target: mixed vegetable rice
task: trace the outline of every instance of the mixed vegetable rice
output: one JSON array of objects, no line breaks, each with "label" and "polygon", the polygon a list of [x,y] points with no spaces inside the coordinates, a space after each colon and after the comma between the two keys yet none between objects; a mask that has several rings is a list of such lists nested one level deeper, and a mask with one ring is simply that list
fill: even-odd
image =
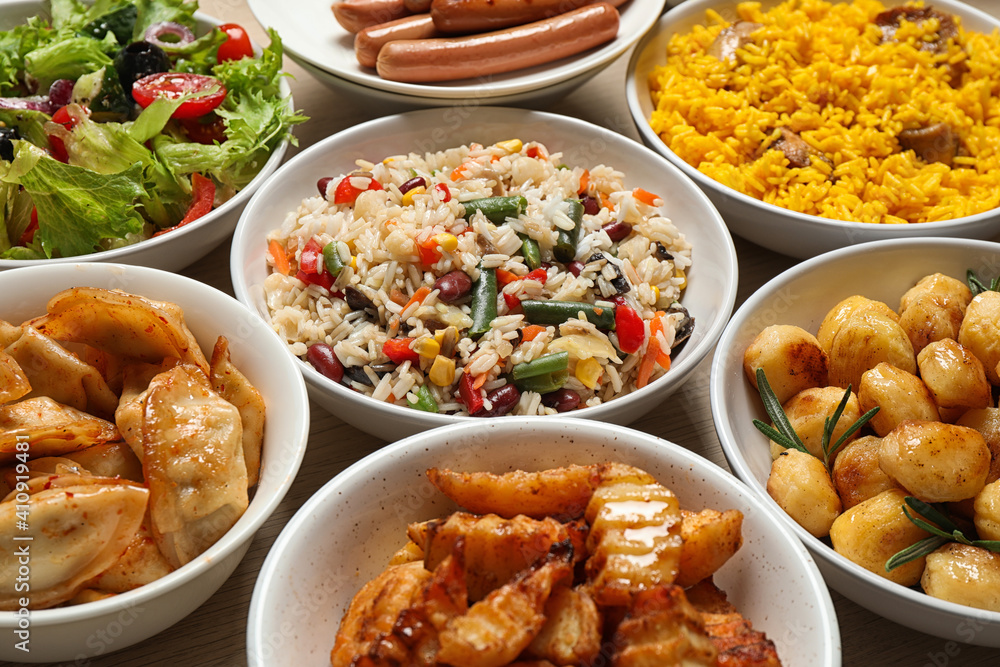
[{"label": "mixed vegetable rice", "polygon": [[691,247],[670,219],[661,214],[662,199],[644,189],[626,187],[625,174],[609,166],[566,166],[540,143],[512,139],[487,146],[474,144],[425,155],[395,155],[373,164],[359,160],[357,172],[319,180],[319,195],[307,198],[267,237],[271,272],[263,285],[271,322],[297,356],[307,359],[323,374],[373,398],[426,411],[469,415],[548,414],[597,405],[641,388],[669,371],[671,350],[690,334],[694,322],[679,302],[691,261]]}]

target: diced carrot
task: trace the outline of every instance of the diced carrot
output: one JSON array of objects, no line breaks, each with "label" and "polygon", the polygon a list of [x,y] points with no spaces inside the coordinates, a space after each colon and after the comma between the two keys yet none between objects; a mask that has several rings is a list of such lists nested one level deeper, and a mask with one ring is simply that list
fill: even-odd
[{"label": "diced carrot", "polygon": [[589,186],[590,179],[589,170],[584,169],[583,173],[580,178],[580,182],[578,190],[578,194],[582,195],[586,192]]},{"label": "diced carrot", "polygon": [[539,325],[528,325],[521,330],[522,334],[522,341],[531,341],[546,331],[546,327]]},{"label": "diced carrot", "polygon": [[401,306],[405,305],[407,303],[408,299],[405,294],[398,288],[393,287],[389,295],[391,301]]},{"label": "diced carrot", "polygon": [[412,305],[421,303],[431,291],[431,288],[424,286],[419,287],[403,308],[403,312],[412,306]]},{"label": "diced carrot", "polygon": [[472,387],[477,390],[481,388],[485,383],[487,379],[488,373],[481,373],[473,379]]},{"label": "diced carrot", "polygon": [[497,282],[500,287],[502,287],[514,281],[520,280],[520,277],[511,272],[501,268],[496,268],[496,274]]},{"label": "diced carrot", "polygon": [[637,187],[633,189],[632,193],[634,198],[643,203],[648,205],[655,206],[657,201],[662,199],[659,196]]},{"label": "diced carrot", "polygon": [[468,161],[464,162],[453,170],[450,176],[450,178],[453,182],[458,181],[466,177],[466,171],[475,163]]},{"label": "diced carrot", "polygon": [[647,385],[652,374],[653,369],[660,351],[659,337],[651,336],[647,346],[647,350],[640,363],[637,374],[636,384],[637,388],[641,388]]},{"label": "diced carrot", "polygon": [[[664,331],[664,326],[661,317],[665,317],[666,313],[662,311],[656,311],[653,318],[650,323],[650,327],[651,337],[656,337],[657,334]],[[661,350],[657,356],[656,362],[665,370],[669,370],[671,363],[670,350]]]},{"label": "diced carrot", "polygon": [[614,206],[610,198],[607,194],[603,193],[599,193],[601,202],[601,206],[606,209],[611,210],[615,207]]},{"label": "diced carrot", "polygon": [[281,243],[276,240],[270,240],[268,247],[269,253],[274,263],[275,270],[283,275],[290,275],[291,269],[288,257]]}]

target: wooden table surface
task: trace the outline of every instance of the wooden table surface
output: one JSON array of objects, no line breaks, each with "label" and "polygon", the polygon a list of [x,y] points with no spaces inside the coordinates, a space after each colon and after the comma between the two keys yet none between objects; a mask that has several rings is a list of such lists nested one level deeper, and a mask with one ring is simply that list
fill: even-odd
[{"label": "wooden table surface", "polygon": [[[352,427],[313,404],[309,445],[301,469],[288,495],[258,533],[242,563],[225,585],[196,612],[162,633],[135,646],[84,662],[95,667],[155,665],[192,666],[245,666],[246,626],[248,609],[257,574],[276,536],[298,508],[323,484],[353,462],[384,443]],[[844,665],[856,666],[900,665],[945,667],[1000,664],[1000,651],[956,643],[916,632],[884,619],[832,591],[841,631]],[[680,390],[668,399],[672,409],[657,411],[632,425],[637,429],[669,439],[728,469],[712,421],[708,397],[710,358],[706,359]],[[286,69],[295,76],[291,83],[295,105],[312,119],[295,130],[300,145],[290,151],[288,157],[326,137],[357,123],[401,111],[389,105],[341,96],[286,58]],[[587,120],[639,140],[624,99],[624,81],[629,52],[591,81],[546,110]],[[766,281],[795,264],[795,260],[735,238],[740,272],[736,307]],[[229,246],[227,242],[183,273],[232,294],[229,273]],[[244,0],[201,0],[201,10],[214,17],[243,24],[257,41],[266,43],[266,37]],[[1000,16],[1000,0],[972,0],[972,4]]]}]

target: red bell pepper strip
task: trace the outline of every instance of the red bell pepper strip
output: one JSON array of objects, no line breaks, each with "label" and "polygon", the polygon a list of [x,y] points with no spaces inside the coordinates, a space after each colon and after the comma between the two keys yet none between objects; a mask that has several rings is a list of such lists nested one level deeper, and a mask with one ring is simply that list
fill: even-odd
[{"label": "red bell pepper strip", "polygon": [[413,350],[411,346],[414,339],[410,338],[394,338],[386,340],[383,346],[383,352],[394,364],[400,364],[408,360],[415,364],[419,361],[419,354]]},{"label": "red bell pepper strip", "polygon": [[383,190],[382,185],[372,177],[369,177],[369,182],[366,188],[362,189],[355,187],[352,181],[358,178],[367,178],[360,176],[356,176],[346,175],[337,185],[334,195],[334,204],[353,204],[361,193],[368,190]]},{"label": "red bell pepper strip", "polygon": [[641,348],[645,338],[645,329],[644,322],[634,309],[626,305],[617,305],[615,309],[615,320],[616,332],[620,349],[627,354],[633,354]]},{"label": "red bell pepper strip", "polygon": [[19,245],[26,246],[32,242],[39,226],[38,219],[37,208],[33,207],[30,216],[30,220],[29,224],[25,230],[21,235],[19,239]]},{"label": "red bell pepper strip", "polygon": [[329,290],[335,282],[335,278],[328,272],[318,273],[307,273],[303,270],[299,270],[296,275],[296,278],[307,284],[317,285]]},{"label": "red bell pepper strip", "polygon": [[483,408],[483,399],[478,388],[474,387],[475,378],[468,373],[463,373],[459,385],[459,397],[461,401],[466,407],[469,414],[474,414]]},{"label": "red bell pepper strip", "polygon": [[154,237],[173,230],[190,223],[209,213],[213,209],[216,190],[215,182],[210,178],[205,177],[195,172],[192,176],[192,201],[185,215],[179,223],[171,227],[155,232]]},{"label": "red bell pepper strip", "polygon": [[303,248],[300,258],[299,266],[302,271],[308,274],[315,274],[324,273],[325,266],[323,261],[322,248],[318,240],[314,237],[309,240]]}]

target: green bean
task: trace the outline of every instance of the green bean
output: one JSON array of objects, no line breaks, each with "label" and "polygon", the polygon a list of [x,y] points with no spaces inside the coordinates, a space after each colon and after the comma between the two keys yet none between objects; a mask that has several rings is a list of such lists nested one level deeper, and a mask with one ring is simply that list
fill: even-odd
[{"label": "green bean", "polygon": [[559,229],[556,244],[553,249],[554,256],[559,262],[567,263],[575,259],[582,224],[582,218],[585,208],[579,199],[566,199],[565,201],[569,206],[567,214],[574,224],[571,229]]},{"label": "green bean", "polygon": [[524,378],[514,381],[515,386],[521,391],[532,391],[541,394],[545,394],[560,389],[566,382],[568,378],[568,370],[562,370]]},{"label": "green bean", "polygon": [[415,402],[407,400],[409,407],[426,412],[438,413],[438,405],[431,392],[427,384],[421,386],[417,392],[417,399]]},{"label": "green bean", "polygon": [[497,287],[496,272],[494,268],[484,268],[480,267],[479,277],[473,285],[471,307],[471,312],[473,324],[469,331],[469,337],[477,339],[490,330],[492,320],[497,317],[497,298],[498,294]]},{"label": "green bean", "polygon": [[541,261],[540,250],[537,241],[523,234],[519,235],[522,240],[522,255],[526,263],[530,270],[535,270],[541,266]]},{"label": "green bean", "polygon": [[614,304],[607,302],[600,302],[593,304],[563,301],[522,300],[521,304],[526,320],[532,324],[549,325],[559,325],[572,318],[577,318],[579,312],[583,311],[586,319],[600,329],[611,330],[615,328]]},{"label": "green bean", "polygon": [[540,357],[531,361],[518,364],[513,367],[510,375],[516,380],[567,370],[569,355],[567,351],[562,351]]},{"label": "green bean", "polygon": [[468,219],[472,218],[476,211],[480,211],[494,224],[503,224],[509,216],[515,218],[527,208],[527,199],[522,196],[497,196],[471,200],[463,203],[465,210],[464,218]]},{"label": "green bean", "polygon": [[326,269],[333,277],[337,277],[345,265],[341,256],[340,247],[343,243],[339,241],[331,241],[322,250],[324,261]]}]

